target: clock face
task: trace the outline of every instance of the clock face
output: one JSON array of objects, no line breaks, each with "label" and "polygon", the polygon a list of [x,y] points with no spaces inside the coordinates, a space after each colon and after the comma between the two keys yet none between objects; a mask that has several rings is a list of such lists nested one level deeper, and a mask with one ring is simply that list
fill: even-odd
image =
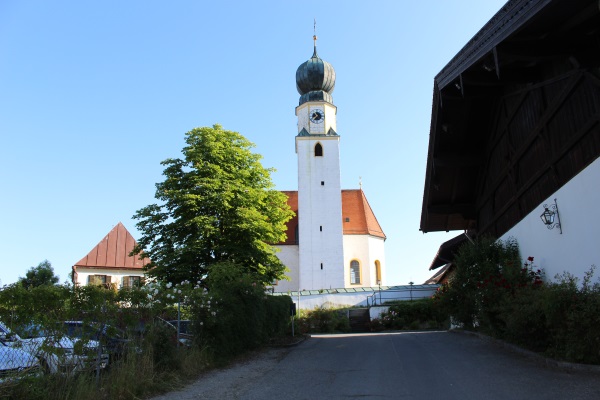
[{"label": "clock face", "polygon": [[310,121],[314,123],[319,124],[323,122],[324,120],[324,114],[323,110],[319,109],[313,109],[311,112],[310,117]]}]

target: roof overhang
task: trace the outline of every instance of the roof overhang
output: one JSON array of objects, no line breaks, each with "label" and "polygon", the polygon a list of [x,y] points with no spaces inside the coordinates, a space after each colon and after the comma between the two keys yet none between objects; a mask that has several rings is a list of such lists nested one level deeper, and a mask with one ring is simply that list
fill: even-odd
[{"label": "roof overhang", "polygon": [[486,164],[486,146],[491,139],[497,105],[503,94],[515,88],[534,84],[542,78],[541,67],[560,59],[574,64],[597,65],[600,54],[599,38],[600,12],[597,0],[514,0],[506,3],[502,8],[435,77],[427,165],[420,228],[423,232],[478,229],[480,207],[478,195],[481,189],[482,172]]},{"label": "roof overhang", "polygon": [[428,270],[434,270],[438,268],[448,264],[453,263],[455,256],[459,249],[468,239],[467,233],[463,233],[443,243],[439,248]]}]

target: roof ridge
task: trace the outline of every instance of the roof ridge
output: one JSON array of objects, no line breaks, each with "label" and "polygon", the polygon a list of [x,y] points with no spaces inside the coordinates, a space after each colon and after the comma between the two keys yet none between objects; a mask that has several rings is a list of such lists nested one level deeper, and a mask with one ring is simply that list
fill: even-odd
[{"label": "roof ridge", "polygon": [[74,264],[74,267],[94,267],[117,268],[133,268],[140,269],[151,262],[148,258],[141,259],[138,257],[130,256],[130,253],[137,244],[135,239],[120,220],[84,257]]},{"label": "roof ridge", "polygon": [[[359,190],[362,196],[363,204],[363,208],[365,202],[370,214],[373,218],[375,223],[378,230],[374,229],[374,231],[383,234],[384,239],[386,239],[387,238],[379,222],[378,221],[376,216],[372,209],[364,192],[361,187]],[[371,230],[369,222],[370,221],[367,221],[367,226],[370,234]]]}]

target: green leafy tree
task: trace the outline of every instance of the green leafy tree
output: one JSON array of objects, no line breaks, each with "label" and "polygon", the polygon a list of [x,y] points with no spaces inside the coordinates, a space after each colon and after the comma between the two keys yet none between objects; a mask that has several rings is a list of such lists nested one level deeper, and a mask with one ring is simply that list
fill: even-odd
[{"label": "green leafy tree", "polygon": [[287,205],[285,194],[273,189],[270,173],[274,170],[264,168],[260,162],[261,156],[250,151],[255,145],[236,132],[225,130],[219,125],[211,127],[196,128],[186,133],[186,145],[182,151],[183,159],[168,159],[162,162],[164,181],[156,184],[155,198],[161,200],[161,204],[152,204],[137,211],[133,218],[138,220],[137,227],[142,235],[133,253],[146,255],[153,261],[147,268],[149,275],[170,282],[188,280],[205,285],[210,265],[226,262],[243,266],[246,271],[256,275],[261,283],[268,283],[283,277],[285,267],[276,256],[273,244],[285,239],[286,222],[294,215]]},{"label": "green leafy tree", "polygon": [[39,263],[37,267],[31,267],[27,272],[25,277],[20,277],[18,281],[21,284],[26,288],[31,288],[40,286],[45,285],[54,285],[58,283],[59,277],[54,274],[53,268],[48,260],[44,260],[43,262]]}]

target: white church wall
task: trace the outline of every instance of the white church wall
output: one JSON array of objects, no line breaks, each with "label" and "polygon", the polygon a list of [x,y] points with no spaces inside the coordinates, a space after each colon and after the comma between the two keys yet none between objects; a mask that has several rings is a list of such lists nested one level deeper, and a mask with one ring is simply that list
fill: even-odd
[{"label": "white church wall", "polygon": [[[567,271],[581,279],[592,264],[600,267],[600,236],[597,231],[600,224],[600,215],[597,211],[600,204],[600,157],[587,168],[572,179],[540,205],[504,235],[500,239],[505,240],[511,237],[516,239],[520,248],[521,256],[525,259],[530,256],[534,257],[534,264],[538,267],[544,269],[547,279],[552,280],[558,274]],[[557,200],[563,234],[556,228],[550,230],[542,223],[540,216],[544,210],[542,204],[554,204],[554,199]],[[596,278],[600,275],[596,272]]]},{"label": "white church wall", "polygon": [[[381,267],[382,281],[381,285],[384,285],[385,279],[385,263],[384,240],[368,235],[344,235],[344,277],[345,287],[362,286],[368,287],[377,286],[375,261],[379,261]],[[350,263],[353,259],[360,262],[361,276],[361,283],[353,285],[350,280]]]},{"label": "white church wall", "polygon": [[274,284],[274,290],[278,292],[296,291],[300,289],[298,288],[299,276],[299,245],[278,245],[274,246],[280,250],[277,254],[278,257],[287,268],[289,271],[285,273],[291,280],[279,280],[275,286]]},{"label": "white church wall", "polygon": [[[369,236],[369,247],[371,263],[371,281],[373,284],[372,286],[379,285],[389,285],[391,282],[387,282],[386,275],[386,269],[385,250],[384,246],[385,240],[377,237]],[[376,269],[375,264],[377,260],[380,266],[380,270],[381,282],[378,283],[376,273]],[[398,282],[392,282],[392,284],[398,284]]]}]

